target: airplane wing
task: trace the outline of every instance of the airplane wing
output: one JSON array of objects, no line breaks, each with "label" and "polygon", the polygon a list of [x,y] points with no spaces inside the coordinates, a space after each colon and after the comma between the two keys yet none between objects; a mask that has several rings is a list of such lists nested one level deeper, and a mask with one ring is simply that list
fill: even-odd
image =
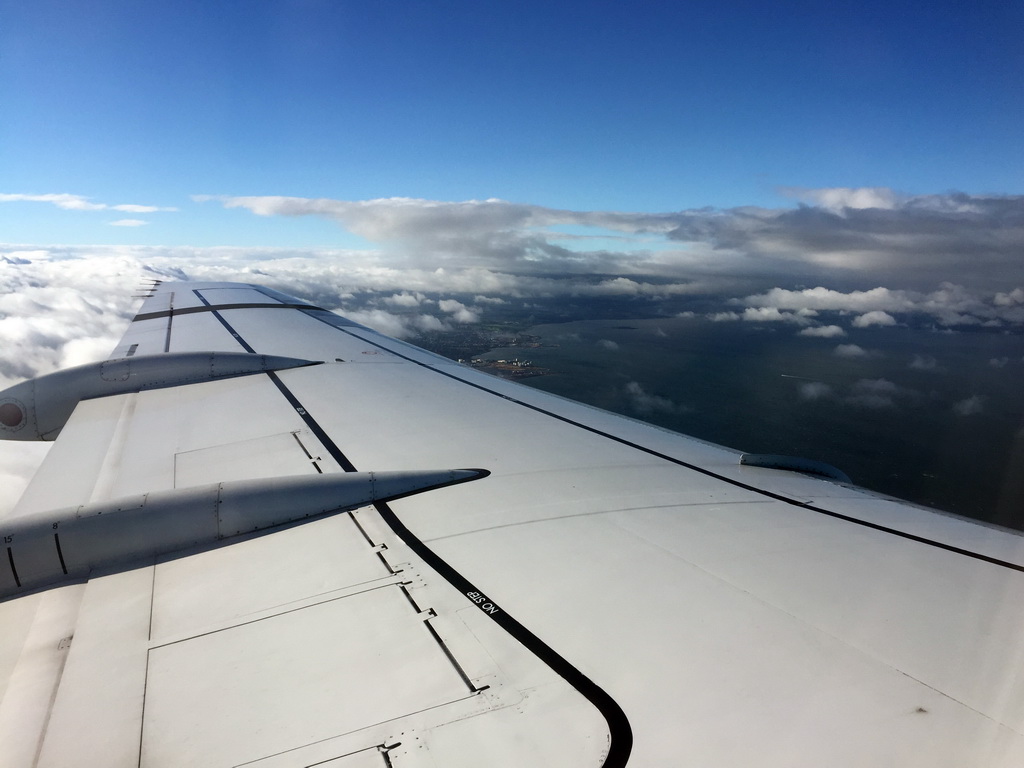
[{"label": "airplane wing", "polygon": [[375,332],[306,302],[261,287],[226,283],[163,283],[152,291],[109,361],[0,393],[0,432],[8,438],[58,437],[10,518],[0,521],[0,714],[0,766],[205,766],[375,768],[415,766],[1019,766],[1024,764],[1024,544],[1018,534],[883,498],[828,477],[828,468],[743,454],[497,379]]}]

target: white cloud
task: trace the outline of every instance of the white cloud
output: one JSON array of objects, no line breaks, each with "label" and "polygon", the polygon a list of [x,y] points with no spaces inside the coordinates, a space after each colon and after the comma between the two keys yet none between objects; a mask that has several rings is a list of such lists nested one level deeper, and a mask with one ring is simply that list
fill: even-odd
[{"label": "white cloud", "polygon": [[824,338],[834,338],[846,336],[846,332],[838,325],[828,325],[824,326],[818,326],[805,328],[798,332],[800,336]]},{"label": "white cloud", "polygon": [[146,225],[148,222],[138,219],[119,219],[108,223],[112,226],[131,227],[137,227]]},{"label": "white cloud", "polygon": [[953,411],[960,416],[967,416],[979,414],[984,410],[984,402],[982,397],[978,395],[973,395],[954,404]]},{"label": "white cloud", "polygon": [[[360,201],[274,196],[222,197],[196,194],[193,199],[199,202],[214,200],[229,208],[243,208],[262,216],[319,216],[335,220],[360,235],[374,241],[406,238],[412,236],[419,238],[439,236],[450,239],[453,234],[484,233],[525,228],[537,229],[559,225],[577,225],[598,227],[624,232],[669,232],[676,222],[673,214],[641,214],[606,212],[584,212],[555,209],[494,199],[451,202],[411,198],[388,198]],[[564,233],[558,232],[552,234],[556,239],[565,239]]]},{"label": "white cloud", "polygon": [[771,306],[781,309],[798,310],[866,312],[876,310],[905,311],[913,308],[914,301],[906,291],[879,287],[870,290],[844,292],[819,286],[811,289],[793,290],[774,288],[762,294],[748,296],[742,301],[749,306]]},{"label": "white cloud", "polygon": [[834,211],[841,211],[845,209],[866,209],[873,208],[887,210],[894,210],[902,199],[889,188],[832,188],[816,189],[784,188],[780,191],[789,196]]},{"label": "white cloud", "polygon": [[857,344],[839,344],[834,350],[833,354],[840,357],[849,358],[865,357],[868,356],[868,352]]},{"label": "white cloud", "polygon": [[859,328],[865,328],[873,326],[891,326],[896,324],[896,319],[885,311],[875,310],[856,317],[852,322],[853,326]]},{"label": "white cloud", "polygon": [[0,202],[38,202],[49,203],[66,210],[103,210],[108,206],[89,202],[88,198],[78,195],[62,193],[37,195],[27,194],[0,194]]},{"label": "white cloud", "polygon": [[[849,405],[876,410],[894,408],[899,404],[921,402],[922,393],[901,386],[885,378],[859,379],[839,394],[834,387],[818,381],[805,382],[798,385],[798,391],[802,400],[814,400],[835,399]],[[852,357],[865,353],[862,349],[860,353],[854,352]]]},{"label": "white cloud", "polygon": [[786,312],[780,312],[778,308],[772,307],[747,307],[742,314],[742,320],[750,322],[787,322],[799,325],[806,325],[812,322],[802,315]]},{"label": "white cloud", "polygon": [[1000,358],[992,358],[988,361],[990,366],[994,368],[1000,369],[1005,367],[1009,361],[1009,357],[1002,357]]},{"label": "white cloud", "polygon": [[998,306],[1014,306],[1024,304],[1024,288],[1018,287],[1007,293],[997,292],[994,297],[994,303]]},{"label": "white cloud", "polygon": [[421,294],[414,294],[406,292],[402,292],[383,299],[383,303],[389,304],[393,306],[414,308],[419,306],[425,297]]},{"label": "white cloud", "polygon": [[895,320],[890,313],[895,312],[930,316],[941,325],[977,325],[987,321],[996,325],[1006,322],[1014,324],[1024,323],[1024,305],[1015,302],[1011,294],[982,295],[955,284],[944,281],[936,290],[924,292],[878,287],[870,290],[844,292],[819,286],[812,289],[792,290],[776,287],[760,294],[749,295],[741,301],[748,306],[769,307],[800,312],[810,310],[821,312],[857,313],[868,318],[882,318],[882,314],[888,315],[892,322],[881,320],[886,324],[894,324]]},{"label": "white cloud", "polygon": [[381,309],[368,309],[366,310],[351,310],[344,313],[348,319],[371,328],[387,335],[397,338],[409,338],[417,335],[422,331],[439,331],[450,330],[449,326],[439,319],[429,315],[420,314],[416,315],[397,315]]},{"label": "white cloud", "polygon": [[451,330],[451,326],[442,320],[434,316],[425,314],[421,314],[412,318],[412,324],[414,328],[420,331],[437,331],[442,332]]},{"label": "white cloud", "polygon": [[648,393],[637,381],[629,381],[624,388],[629,400],[630,407],[639,414],[649,414],[654,412],[677,413],[686,413],[689,409],[674,402],[668,398]]},{"label": "white cloud", "polygon": [[720,312],[709,314],[707,318],[713,322],[726,322],[737,321],[741,319],[741,315],[734,312],[729,311],[725,312]]},{"label": "white cloud", "polygon": [[620,348],[618,343],[614,341],[606,339],[601,339],[596,343],[600,346],[605,349],[612,351],[616,351]]},{"label": "white cloud", "polygon": [[654,298],[683,295],[702,292],[704,287],[693,283],[677,283],[657,284],[620,277],[605,280],[594,286],[588,291],[588,295],[603,296],[643,296]]},{"label": "white cloud", "polygon": [[441,300],[438,303],[439,308],[444,312],[453,315],[453,319],[458,323],[467,324],[477,323],[480,319],[479,313],[469,309],[459,301],[451,299]]},{"label": "white cloud", "polygon": [[133,213],[148,213],[159,212],[176,211],[179,209],[172,207],[160,207],[148,205],[128,204],[109,205],[110,210]]},{"label": "white cloud", "polygon": [[101,257],[85,248],[81,259],[53,259],[48,251],[18,262],[0,261],[0,384],[7,386],[18,380],[50,372],[70,364],[89,361],[83,353],[83,340],[88,340],[93,360],[105,358],[123,333],[137,303],[131,296],[144,275],[141,263],[112,249]]},{"label": "white cloud", "polygon": [[91,202],[89,198],[79,195],[63,193],[34,194],[0,194],[0,202],[35,202],[48,203],[62,209],[84,211],[114,210],[123,212],[140,213],[148,213],[164,211],[177,211],[177,208],[134,204],[124,204],[112,205]]}]

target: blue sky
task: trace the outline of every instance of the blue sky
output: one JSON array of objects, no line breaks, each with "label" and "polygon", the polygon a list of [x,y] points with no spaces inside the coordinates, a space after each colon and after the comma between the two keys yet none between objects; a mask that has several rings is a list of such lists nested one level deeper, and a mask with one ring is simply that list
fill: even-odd
[{"label": "blue sky", "polygon": [[[1016,3],[697,3],[639,6],[622,3],[374,2],[12,2],[0,0],[0,192],[12,195],[74,194],[104,205],[135,204],[179,209],[145,214],[61,209],[49,203],[9,201],[0,205],[0,240],[11,243],[322,246],[358,246],[359,239],[325,218],[263,218],[190,199],[192,195],[290,196],[355,201],[396,196],[454,202],[492,198],[574,211],[644,211],[796,205],[779,188],[884,187],[915,195],[947,192],[1014,194],[1024,191],[1024,4]],[[137,226],[110,226],[125,219],[147,222]]]}]

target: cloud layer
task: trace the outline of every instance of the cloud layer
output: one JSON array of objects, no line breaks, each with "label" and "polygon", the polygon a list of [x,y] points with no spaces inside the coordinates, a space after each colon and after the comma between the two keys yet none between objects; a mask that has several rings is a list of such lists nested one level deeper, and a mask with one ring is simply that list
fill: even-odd
[{"label": "cloud layer", "polygon": [[[833,270],[848,280],[861,281],[871,275],[884,284],[896,281],[908,287],[949,282],[983,289],[998,290],[1024,282],[1019,245],[1024,241],[1024,196],[987,196],[960,194],[905,196],[883,188],[861,189],[788,190],[805,203],[793,208],[699,209],[668,213],[635,213],[563,210],[496,200],[445,202],[405,198],[352,201],[275,196],[210,198],[229,208],[243,208],[261,216],[315,216],[327,218],[373,242],[416,246],[408,257],[453,260],[509,269],[541,263],[552,269],[641,273],[691,277],[695,273],[820,275]],[[568,248],[566,229],[576,227],[616,236],[629,250]]]},{"label": "cloud layer", "polygon": [[[566,210],[495,200],[444,202],[405,198],[352,201],[275,196],[199,198],[264,216],[324,217],[380,246],[377,255],[391,267],[407,273],[441,268],[446,280],[472,281],[483,293],[666,296],[731,294],[747,309],[737,311],[745,321],[783,320],[810,327],[815,310],[858,314],[854,328],[901,323],[901,315],[925,317],[942,326],[1024,324],[1024,196],[986,196],[959,194],[905,196],[884,188],[836,189],[786,191],[803,202],[794,208],[697,209],[670,213],[634,213]],[[572,276],[607,275],[603,281],[572,282]]]},{"label": "cloud layer", "polygon": [[90,211],[110,210],[137,214],[159,212],[178,211],[176,207],[164,207],[136,204],[109,204],[92,202],[89,198],[79,195],[63,193],[33,194],[21,194],[1,193],[0,202],[31,202],[48,203],[65,210]]}]

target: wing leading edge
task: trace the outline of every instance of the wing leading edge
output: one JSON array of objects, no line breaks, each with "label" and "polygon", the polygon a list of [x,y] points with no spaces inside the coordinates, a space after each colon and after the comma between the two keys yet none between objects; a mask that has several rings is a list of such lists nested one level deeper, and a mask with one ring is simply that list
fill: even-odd
[{"label": "wing leading edge", "polygon": [[323,364],[150,388],[130,387],[80,401],[8,523],[30,525],[63,508],[102,508],[120,499],[219,484],[257,484],[267,477],[311,478],[369,471],[410,473],[432,466],[486,466],[487,480],[396,500],[368,502],[350,511],[292,527],[225,547],[150,553],[91,571],[83,581],[0,602],[0,744],[9,765],[577,765],[730,764],[769,765],[1015,765],[1024,763],[1023,552],[1018,535],[886,500],[847,485],[740,461],[740,454],[498,380],[371,331],[317,307],[257,286],[176,282],[156,287],[111,358],[215,354],[284,357]]}]

